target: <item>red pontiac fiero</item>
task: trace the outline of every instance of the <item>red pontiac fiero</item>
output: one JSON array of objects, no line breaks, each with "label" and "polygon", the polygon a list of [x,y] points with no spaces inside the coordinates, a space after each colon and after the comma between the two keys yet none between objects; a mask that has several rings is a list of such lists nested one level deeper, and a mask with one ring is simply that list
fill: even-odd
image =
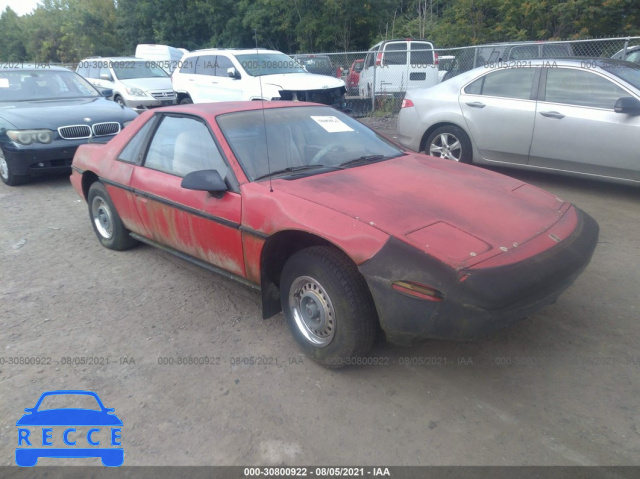
[{"label": "red pontiac fiero", "polygon": [[351,118],[327,106],[290,102],[240,102],[175,106],[144,112],[107,145],[80,145],[73,160],[71,182],[78,193],[87,201],[90,219],[98,239],[107,249],[124,250],[142,241],[261,290],[264,319],[282,311],[297,341],[308,356],[328,367],[339,367],[367,354],[381,328],[391,342],[406,343],[421,338],[472,339],[485,336],[552,303],[587,266],[597,243],[599,227],[589,215],[553,195],[513,178],[474,167],[405,151]]}]

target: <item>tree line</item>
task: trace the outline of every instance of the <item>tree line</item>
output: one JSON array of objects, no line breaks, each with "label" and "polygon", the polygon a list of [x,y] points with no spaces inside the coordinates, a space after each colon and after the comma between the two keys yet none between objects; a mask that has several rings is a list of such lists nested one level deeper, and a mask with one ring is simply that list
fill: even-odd
[{"label": "tree line", "polygon": [[8,7],[0,14],[0,60],[73,63],[89,56],[132,55],[138,43],[166,44],[191,50],[210,47],[238,48],[259,46],[291,53],[364,51],[380,39],[408,37],[431,40],[437,48],[470,45],[498,41],[546,40],[640,35],[640,3],[636,0],[241,0],[44,0],[32,13],[20,16]]}]

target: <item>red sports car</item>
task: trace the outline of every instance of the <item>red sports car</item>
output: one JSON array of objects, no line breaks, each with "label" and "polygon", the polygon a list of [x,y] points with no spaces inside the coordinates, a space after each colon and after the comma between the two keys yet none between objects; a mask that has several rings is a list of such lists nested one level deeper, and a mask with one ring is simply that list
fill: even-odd
[{"label": "red sports car", "polygon": [[361,72],[364,66],[364,59],[356,59],[352,64],[349,70],[347,80],[347,90],[349,94],[354,95],[358,94],[360,72]]},{"label": "red sports car", "polygon": [[100,242],[109,249],[123,250],[143,241],[261,290],[264,319],[282,311],[298,343],[311,358],[328,367],[339,367],[367,354],[380,328],[391,342],[405,343],[418,338],[472,339],[484,336],[552,303],[587,266],[597,243],[598,225],[590,216],[557,197],[518,180],[474,167],[405,151],[357,121],[327,106],[304,103],[279,102],[240,102],[175,106],[144,112],[108,144],[79,146],[73,162],[72,185],[88,203],[90,220]]}]

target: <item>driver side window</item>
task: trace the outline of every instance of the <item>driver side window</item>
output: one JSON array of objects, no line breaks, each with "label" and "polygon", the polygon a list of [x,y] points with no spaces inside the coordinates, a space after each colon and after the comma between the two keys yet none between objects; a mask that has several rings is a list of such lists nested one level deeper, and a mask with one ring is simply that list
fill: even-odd
[{"label": "driver side window", "polygon": [[144,166],[182,177],[193,171],[216,169],[222,178],[226,179],[228,168],[217,147],[207,127],[202,121],[189,117],[166,116],[162,120],[149,146]]}]

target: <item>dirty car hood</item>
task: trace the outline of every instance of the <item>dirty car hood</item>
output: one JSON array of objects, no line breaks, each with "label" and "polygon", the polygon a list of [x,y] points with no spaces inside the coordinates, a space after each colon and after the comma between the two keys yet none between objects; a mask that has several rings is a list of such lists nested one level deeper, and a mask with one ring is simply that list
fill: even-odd
[{"label": "dirty car hood", "polygon": [[469,254],[479,260],[500,252],[502,248],[520,245],[544,232],[561,218],[570,205],[551,194],[515,179],[475,167],[417,154],[409,154],[395,159],[334,172],[290,180],[277,180],[278,190],[333,209],[396,237],[447,262],[468,265]]}]

